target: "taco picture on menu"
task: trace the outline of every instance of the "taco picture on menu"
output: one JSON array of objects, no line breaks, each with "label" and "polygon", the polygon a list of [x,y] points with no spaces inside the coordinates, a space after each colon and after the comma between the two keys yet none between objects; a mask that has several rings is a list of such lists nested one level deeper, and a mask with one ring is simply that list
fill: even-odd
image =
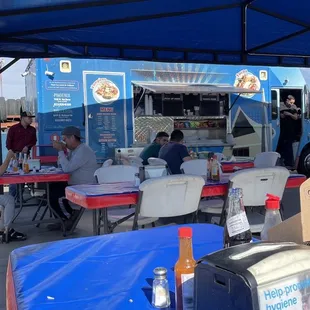
[{"label": "taco picture on menu", "polygon": [[99,103],[111,103],[115,101],[119,98],[120,92],[117,86],[111,81],[105,78],[99,78],[92,84],[91,88],[93,92],[93,96],[95,100]]},{"label": "taco picture on menu", "polygon": [[[253,74],[247,70],[242,70],[236,74],[236,78],[235,80],[234,87],[242,88],[252,90],[259,91],[261,86],[260,82],[258,77],[257,77]],[[245,94],[241,94],[241,96],[250,98],[254,96],[256,94],[254,93],[243,93]]]}]

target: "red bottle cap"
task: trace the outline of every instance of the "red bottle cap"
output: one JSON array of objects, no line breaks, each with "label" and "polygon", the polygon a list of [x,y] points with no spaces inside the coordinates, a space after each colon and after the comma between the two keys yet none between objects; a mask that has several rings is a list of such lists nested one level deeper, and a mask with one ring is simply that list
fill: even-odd
[{"label": "red bottle cap", "polygon": [[181,239],[182,238],[192,238],[192,228],[190,227],[181,227],[180,229],[179,227],[178,234]]},{"label": "red bottle cap", "polygon": [[267,209],[272,210],[279,210],[280,208],[280,197],[270,194],[267,194],[267,199],[265,203],[266,210]]}]

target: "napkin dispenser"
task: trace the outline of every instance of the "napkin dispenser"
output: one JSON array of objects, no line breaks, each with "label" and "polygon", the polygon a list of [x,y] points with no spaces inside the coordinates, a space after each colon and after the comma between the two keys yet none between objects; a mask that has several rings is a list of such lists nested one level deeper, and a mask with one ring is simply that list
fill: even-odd
[{"label": "napkin dispenser", "polygon": [[[225,310],[229,309],[240,310],[297,310],[310,309],[310,247],[287,242],[285,243],[251,243],[224,249],[206,256],[198,261],[195,271],[195,310],[208,309]],[[309,304],[309,308],[306,308],[305,304]]]}]

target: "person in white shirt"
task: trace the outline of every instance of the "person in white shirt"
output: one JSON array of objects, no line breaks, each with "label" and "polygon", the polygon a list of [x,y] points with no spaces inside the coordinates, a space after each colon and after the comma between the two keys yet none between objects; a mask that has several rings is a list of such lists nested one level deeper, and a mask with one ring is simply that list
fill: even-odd
[{"label": "person in white shirt", "polygon": [[[62,210],[59,201],[60,198],[65,197],[65,189],[68,185],[87,184],[95,184],[96,180],[94,174],[98,167],[94,151],[87,145],[81,142],[82,137],[79,129],[73,126],[69,126],[64,129],[62,133],[63,138],[63,142],[53,141],[53,147],[58,150],[59,158],[59,163],[64,172],[70,174],[70,178],[68,182],[59,182],[50,184],[50,193],[51,191],[50,203],[52,208],[65,223],[68,231],[78,216],[78,212],[73,210],[66,199],[62,200],[65,208],[70,217],[67,217]],[[49,225],[48,228],[52,230],[60,229],[62,225]],[[65,153],[65,149],[69,150],[68,157]]]}]

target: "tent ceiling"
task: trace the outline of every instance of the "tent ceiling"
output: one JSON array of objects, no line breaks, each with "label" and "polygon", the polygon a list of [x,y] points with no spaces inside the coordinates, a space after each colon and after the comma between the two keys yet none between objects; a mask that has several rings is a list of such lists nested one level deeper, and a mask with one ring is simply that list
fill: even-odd
[{"label": "tent ceiling", "polygon": [[160,93],[181,94],[185,94],[189,93],[198,94],[225,94],[240,93],[238,94],[245,93],[260,93],[260,91],[252,90],[241,88],[239,88],[228,85],[192,84],[170,83],[144,83],[134,82],[133,84],[151,92],[162,94]]},{"label": "tent ceiling", "polygon": [[39,57],[61,57],[104,58],[180,62],[281,65],[286,66],[309,66],[310,48],[310,23],[309,18],[310,0],[299,0],[298,5],[288,0],[198,0],[187,1],[173,0],[22,0],[1,1],[0,17],[0,55],[4,56],[30,58]]}]

